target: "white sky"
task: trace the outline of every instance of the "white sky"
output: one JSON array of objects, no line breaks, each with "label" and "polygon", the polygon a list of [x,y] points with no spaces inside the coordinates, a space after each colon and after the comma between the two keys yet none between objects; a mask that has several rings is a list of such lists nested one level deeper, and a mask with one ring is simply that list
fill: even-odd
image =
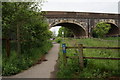
[{"label": "white sky", "polygon": [[108,13],[118,13],[118,3],[120,0],[47,0],[43,5],[42,10],[45,11],[68,11],[83,12],[93,12]]},{"label": "white sky", "polygon": [[57,37],[58,31],[61,26],[55,26],[57,27],[53,27],[49,30],[52,31],[54,34],[54,31]]},{"label": "white sky", "polygon": [[[118,3],[120,0],[47,0],[44,4],[43,2],[42,11],[67,11],[74,12],[72,11],[77,12],[88,12],[103,13],[112,13],[117,14],[118,12]],[[51,28],[52,31],[56,31],[56,35],[57,33],[57,32],[59,28],[60,27],[53,27],[53,29]]]}]

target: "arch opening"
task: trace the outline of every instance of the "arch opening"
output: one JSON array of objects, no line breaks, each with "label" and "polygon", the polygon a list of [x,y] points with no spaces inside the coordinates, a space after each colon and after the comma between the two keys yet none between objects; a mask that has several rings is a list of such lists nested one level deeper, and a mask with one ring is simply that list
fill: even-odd
[{"label": "arch opening", "polygon": [[86,37],[86,32],[81,26],[74,23],[71,23],[66,22],[62,23],[59,23],[54,25],[54,28],[56,26],[60,26],[65,27],[69,29],[73,32],[74,38],[82,38]]},{"label": "arch opening", "polygon": [[106,24],[110,24],[111,28],[110,29],[106,35],[108,37],[114,36],[118,36],[119,34],[119,29],[115,24],[111,23],[108,23]]},{"label": "arch opening", "polygon": [[[119,36],[119,31],[120,31],[118,26],[116,24],[108,22],[104,22],[102,23],[109,24],[110,24],[110,28],[111,27],[108,32],[109,33],[104,34],[104,36],[109,37],[113,37],[117,36],[115,37]],[[95,35],[93,31],[92,32],[92,36],[95,37],[97,36],[96,32]],[[98,25],[96,23],[96,26],[94,28]],[[100,23],[99,21],[98,23]]]}]

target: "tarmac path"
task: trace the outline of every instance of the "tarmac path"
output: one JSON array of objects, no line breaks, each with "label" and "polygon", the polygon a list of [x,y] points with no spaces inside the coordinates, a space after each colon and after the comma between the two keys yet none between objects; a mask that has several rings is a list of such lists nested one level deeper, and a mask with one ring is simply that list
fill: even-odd
[{"label": "tarmac path", "polygon": [[56,43],[55,45],[54,43],[52,49],[48,52],[49,53],[45,55],[45,59],[47,59],[47,61],[44,61],[40,64],[38,64],[30,68],[29,69],[22,72],[16,75],[8,77],[6,78],[52,78],[56,77],[52,74],[50,73],[54,72],[55,67],[57,63],[58,56],[59,50],[60,45]]}]

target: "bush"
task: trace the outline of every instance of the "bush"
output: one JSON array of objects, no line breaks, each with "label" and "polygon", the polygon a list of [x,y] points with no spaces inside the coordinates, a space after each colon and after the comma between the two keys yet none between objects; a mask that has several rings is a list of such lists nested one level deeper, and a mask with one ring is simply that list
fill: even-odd
[{"label": "bush", "polygon": [[93,30],[93,37],[100,37],[101,38],[105,36],[109,31],[111,27],[111,25],[103,22],[99,22],[99,24],[98,22],[96,26]]},{"label": "bush", "polygon": [[[11,39],[10,44],[11,55],[10,55],[8,59],[8,56],[7,58],[5,53],[6,53],[5,49],[6,47],[6,43],[4,40],[2,44],[3,45],[2,50],[3,50],[2,55],[3,53],[3,66],[2,64],[3,70],[2,69],[3,74],[1,75],[5,76],[15,74],[23,70],[28,68],[33,65],[36,61],[50,49],[51,45],[52,44],[48,41],[52,34],[51,33],[48,28],[48,23],[47,23],[43,13],[39,10],[41,10],[39,5],[39,9],[38,6],[40,3],[38,4],[35,2],[30,3],[30,2],[23,3],[19,2],[13,3],[15,2],[7,3],[6,2],[2,4],[2,24],[2,37],[6,39]],[[20,44],[22,46],[20,46],[16,44]],[[14,40],[18,40],[17,42]],[[18,50],[19,49],[21,50]]]},{"label": "bush", "polygon": [[[2,76],[8,76],[16,74],[22,71],[23,70],[27,69],[37,62],[40,58],[40,57],[46,53],[47,51],[48,53],[48,50],[52,47],[52,43],[48,41],[49,42],[43,43],[45,44],[41,47],[29,49],[31,50],[29,51],[24,51],[24,55],[23,53],[18,55],[17,54],[15,51],[12,51],[10,56],[8,59],[4,53],[3,54],[2,69]],[[29,52],[29,54],[27,53]]]},{"label": "bush", "polygon": [[60,37],[59,37],[55,40],[57,43],[61,43],[62,42],[62,38]]}]

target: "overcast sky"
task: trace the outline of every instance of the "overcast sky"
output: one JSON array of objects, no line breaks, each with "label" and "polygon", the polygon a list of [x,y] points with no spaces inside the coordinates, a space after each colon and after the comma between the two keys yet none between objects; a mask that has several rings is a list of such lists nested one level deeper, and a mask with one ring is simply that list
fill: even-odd
[{"label": "overcast sky", "polygon": [[45,11],[67,11],[82,12],[93,12],[108,13],[118,13],[118,4],[119,0],[47,0],[43,5],[42,10]]},{"label": "overcast sky", "polygon": [[[120,0],[48,0],[43,4],[42,9],[42,11],[63,11],[78,12],[88,12],[103,13],[110,13],[117,14],[118,12],[118,3]],[[50,30],[55,31],[56,31],[56,35],[57,33],[57,32],[59,28],[60,27],[55,27]]]}]

